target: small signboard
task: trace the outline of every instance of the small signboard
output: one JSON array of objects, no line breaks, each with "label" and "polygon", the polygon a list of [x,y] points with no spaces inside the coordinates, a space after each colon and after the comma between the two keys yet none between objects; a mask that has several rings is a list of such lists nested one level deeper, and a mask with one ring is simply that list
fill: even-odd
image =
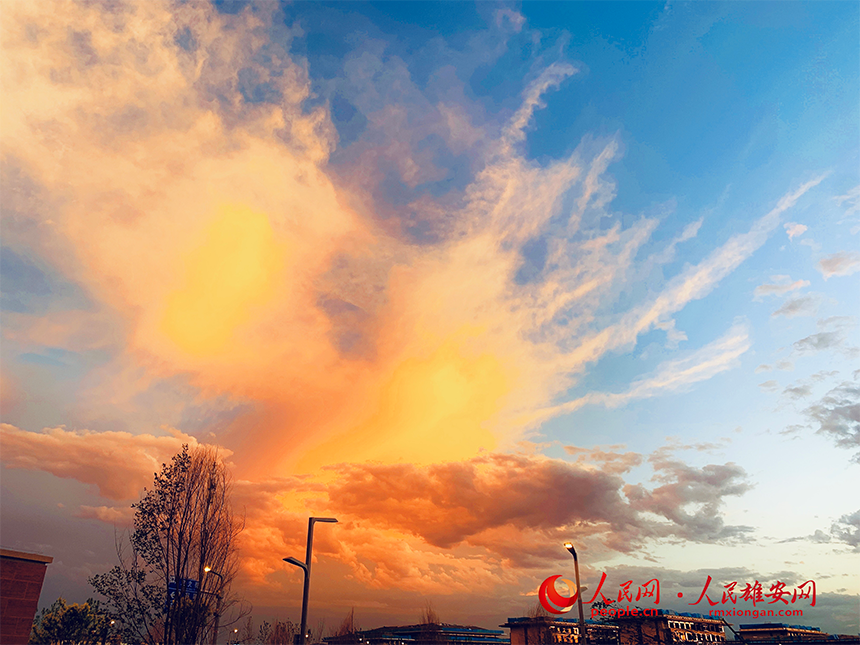
[{"label": "small signboard", "polygon": [[199,581],[193,579],[177,578],[174,576],[170,576],[168,584],[168,597],[172,600],[176,598],[180,593],[194,600],[199,590]]},{"label": "small signboard", "polygon": [[191,600],[195,599],[198,592],[199,581],[192,579],[184,579],[185,595],[189,596]]}]

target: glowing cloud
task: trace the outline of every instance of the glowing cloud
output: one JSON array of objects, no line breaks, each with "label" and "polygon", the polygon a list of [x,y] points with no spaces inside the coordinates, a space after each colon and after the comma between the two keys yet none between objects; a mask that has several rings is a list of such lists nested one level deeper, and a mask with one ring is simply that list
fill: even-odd
[{"label": "glowing cloud", "polygon": [[163,325],[166,334],[184,350],[197,354],[220,351],[230,339],[232,333],[238,325],[249,320],[252,315],[251,307],[264,305],[273,294],[273,275],[277,273],[284,261],[284,251],[277,243],[267,216],[239,207],[224,207],[219,217],[211,224],[205,244],[194,251],[188,260],[186,285],[169,295]]}]

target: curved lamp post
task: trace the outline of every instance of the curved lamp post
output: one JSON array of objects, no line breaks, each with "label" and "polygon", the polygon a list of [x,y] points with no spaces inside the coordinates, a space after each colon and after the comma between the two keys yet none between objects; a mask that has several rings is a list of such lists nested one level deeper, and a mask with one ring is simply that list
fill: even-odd
[{"label": "curved lamp post", "polygon": [[[216,594],[217,602],[215,616],[215,622],[212,640],[212,645],[216,645],[219,628],[221,610],[222,598],[221,594]],[[210,566],[204,566],[204,573],[211,573],[214,575],[218,576],[223,586],[224,580],[222,574],[213,570]]]},{"label": "curved lamp post", "polygon": [[572,542],[565,542],[564,546],[571,554],[574,560],[575,570],[575,580],[577,588],[576,592],[578,605],[580,629],[582,636],[579,642],[586,644],[589,642],[588,635],[586,629],[582,602],[580,576],[579,571],[577,554]]},{"label": "curved lamp post", "polygon": [[306,561],[302,562],[292,557],[283,558],[284,561],[302,569],[304,573],[304,582],[303,593],[299,645],[305,645],[307,640],[307,631],[306,633],[308,601],[310,580],[310,571],[312,556],[313,530],[314,524],[317,522],[336,523],[338,520],[334,518],[328,518],[310,517],[308,524],[306,555]]}]

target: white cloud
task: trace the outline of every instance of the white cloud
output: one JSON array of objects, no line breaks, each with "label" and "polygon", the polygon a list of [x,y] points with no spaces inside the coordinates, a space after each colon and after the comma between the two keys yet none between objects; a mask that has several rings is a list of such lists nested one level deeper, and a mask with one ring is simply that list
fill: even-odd
[{"label": "white cloud", "polygon": [[845,207],[848,213],[853,213],[860,212],[860,185],[853,188],[843,195],[834,197],[834,199],[838,205]]},{"label": "white cloud", "polygon": [[789,222],[784,224],[784,227],[790,239],[792,239],[801,235],[807,230],[807,226],[801,224]]},{"label": "white cloud", "polygon": [[715,375],[737,366],[739,357],[749,349],[750,343],[747,328],[743,325],[735,325],[725,335],[683,358],[662,363],[654,372],[634,382],[627,391],[620,393],[593,392],[574,400],[541,411],[543,419],[574,411],[588,404],[599,404],[611,408],[619,407],[633,400],[649,398],[659,395],[683,390],[693,384],[711,378]]}]

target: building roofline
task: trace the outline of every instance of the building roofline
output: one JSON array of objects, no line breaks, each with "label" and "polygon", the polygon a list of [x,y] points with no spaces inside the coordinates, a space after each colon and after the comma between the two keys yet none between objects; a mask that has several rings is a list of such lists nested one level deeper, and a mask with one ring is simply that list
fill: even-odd
[{"label": "building roofline", "polygon": [[[508,627],[512,625],[520,625],[528,623],[532,621],[539,624],[546,624],[561,623],[567,625],[572,625],[576,626],[580,622],[578,618],[544,617],[539,617],[535,618],[529,617],[516,617],[512,618],[508,618],[506,623],[499,626]],[[586,625],[606,625],[606,623],[589,618],[585,618]]]},{"label": "building roofline", "polygon": [[46,565],[52,563],[54,557],[43,555],[17,551],[15,550],[0,548],[0,557],[26,561],[37,562],[42,563]]}]

